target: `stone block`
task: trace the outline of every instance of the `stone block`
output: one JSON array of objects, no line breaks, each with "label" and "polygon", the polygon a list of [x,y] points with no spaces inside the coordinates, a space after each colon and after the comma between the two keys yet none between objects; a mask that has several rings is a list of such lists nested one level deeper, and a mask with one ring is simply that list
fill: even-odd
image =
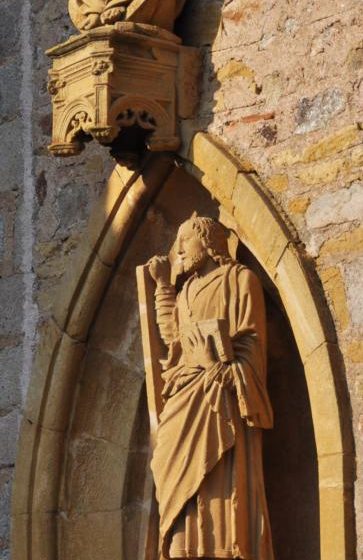
[{"label": "stone block", "polygon": [[347,488],[352,488],[354,483],[354,467],[355,459],[353,454],[348,456],[341,453],[333,454],[320,455],[318,459],[319,481],[319,488],[332,488],[344,485]]},{"label": "stone block", "polygon": [[[347,534],[349,528],[345,521],[346,517],[345,506],[347,499],[347,491],[341,486],[326,488],[321,488],[319,493],[320,499],[320,522],[321,560],[346,560],[352,558],[347,553],[347,545],[352,546],[352,535]],[[331,530],[334,526],[334,531]]]},{"label": "stone block", "polygon": [[344,91],[336,87],[334,88],[328,89],[312,98],[302,98],[299,103],[296,112],[296,120],[297,126],[294,133],[300,134],[304,134],[323,127],[328,123],[331,118],[345,110],[346,104],[346,99]]},{"label": "stone block", "polygon": [[78,340],[84,340],[87,334],[92,319],[108,280],[111,272],[110,268],[102,263],[95,253],[92,253],[87,238],[83,237],[75,252],[60,285],[55,292],[55,300],[53,308],[53,315],[58,325],[65,330],[69,336]]},{"label": "stone block", "polygon": [[346,162],[344,158],[339,158],[334,160],[321,161],[305,167],[296,173],[296,177],[305,185],[312,186],[319,184],[327,184],[333,182],[341,172],[345,171],[346,167]]},{"label": "stone block", "polygon": [[63,515],[60,520],[60,531],[62,546],[62,552],[67,560],[103,560],[107,559],[112,560],[123,557],[122,532],[122,515],[120,510],[117,511],[82,514]]},{"label": "stone block", "polygon": [[363,273],[362,275],[363,267],[363,258],[362,256],[349,263],[344,266],[344,275],[346,287],[348,305],[352,324],[358,328],[363,326]]},{"label": "stone block", "polygon": [[308,197],[297,197],[289,202],[289,211],[293,214],[305,214],[306,211],[310,204],[310,198]]},{"label": "stone block", "polygon": [[15,462],[17,446],[19,423],[19,411],[15,409],[4,416],[0,416],[0,467],[3,466],[13,465]]},{"label": "stone block", "polygon": [[340,269],[337,267],[329,267],[329,268],[321,270],[320,275],[324,289],[330,301],[333,308],[335,317],[339,324],[342,331],[348,327],[350,320],[347,304],[347,299],[344,282]]},{"label": "stone block", "polygon": [[[2,5],[2,16],[0,22],[0,65],[4,64],[5,61],[12,57],[19,47],[18,42],[20,34],[19,15],[21,12],[22,4],[21,0],[3,0]],[[10,29],[12,33],[8,33]]]},{"label": "stone block", "polygon": [[32,549],[37,551],[38,558],[50,560],[56,557],[58,547],[57,536],[57,516],[55,512],[43,513],[38,513],[34,512],[31,517],[32,543]]},{"label": "stone block", "polygon": [[14,257],[15,241],[14,236],[16,205],[16,195],[12,192],[4,192],[0,194],[0,277],[10,276],[13,272],[14,266]]},{"label": "stone block", "polygon": [[22,515],[29,512],[30,503],[30,499],[33,483],[33,465],[32,461],[35,451],[36,442],[38,427],[27,419],[23,418],[20,429],[17,457],[16,458],[15,473],[12,496],[12,515]]},{"label": "stone block", "polygon": [[241,77],[245,79],[250,82],[254,82],[255,78],[255,74],[254,70],[240,60],[231,59],[225,64],[217,71],[217,79],[221,82],[226,80],[230,80],[236,77]]},{"label": "stone block", "polygon": [[277,174],[279,175],[273,175],[268,178],[266,182],[266,187],[275,192],[283,192],[287,190],[288,186],[288,179],[287,175],[281,174]]},{"label": "stone block", "polygon": [[135,375],[134,371],[125,367],[119,360],[102,351],[90,349],[85,360],[82,379],[79,389],[76,409],[73,422],[72,431],[74,437],[79,437],[84,434],[103,439],[125,448],[129,447],[131,435],[135,420],[143,379]]},{"label": "stone block", "polygon": [[14,406],[20,404],[21,400],[21,394],[19,382],[19,378],[21,373],[23,352],[21,346],[9,347],[0,350],[0,370],[1,374],[0,379],[0,414],[4,411],[9,411]]},{"label": "stone block", "polygon": [[0,469],[0,558],[4,558],[10,551],[10,504],[11,486],[13,470],[12,468],[6,468],[4,469]]},{"label": "stone block", "polygon": [[303,266],[298,255],[293,247],[289,246],[285,251],[282,256],[276,267],[275,282],[280,294],[294,334],[302,360],[304,360],[319,346],[325,342],[326,338],[320,317],[317,310],[320,304],[316,305],[310,285]]},{"label": "stone block", "polygon": [[222,205],[229,206],[239,170],[239,166],[237,161],[224,151],[224,149],[220,146],[207,135],[203,133],[197,133],[193,140],[190,151],[190,158],[196,168],[200,170],[201,174],[199,180]]},{"label": "stone block", "polygon": [[349,187],[333,192],[324,193],[313,200],[306,214],[306,219],[308,228],[321,228],[329,225],[338,224],[360,220],[363,215],[363,183],[358,182],[354,182]]},{"label": "stone block", "polygon": [[[341,373],[339,369],[340,361],[337,354],[336,346],[324,343],[313,351],[304,361],[304,366],[311,407],[318,458],[326,456],[352,452],[352,445],[350,433],[346,430],[346,426],[340,416],[339,403],[343,401],[343,394],[340,392],[338,378]],[[342,411],[346,418],[348,411]],[[326,460],[322,465],[321,469],[325,468]]]},{"label": "stone block", "polygon": [[6,142],[3,142],[0,158],[1,175],[0,180],[0,192],[7,191],[14,191],[19,189],[23,182],[23,163],[22,144],[21,140],[23,131],[22,128],[22,123],[20,118],[16,118],[10,122],[6,122],[0,125],[0,134],[2,138],[6,138]]},{"label": "stone block", "polygon": [[162,186],[174,168],[172,157],[167,156],[155,156],[150,159],[148,164],[144,167],[140,176],[135,175],[135,182],[132,177],[124,193],[119,200],[119,204],[115,204],[103,236],[101,242],[98,247],[98,255],[102,261],[110,266],[113,265],[119,253],[126,238],[142,215],[151,199]]},{"label": "stone block", "polygon": [[19,514],[13,516],[11,520],[12,548],[12,560],[23,560],[27,558],[28,552],[28,546],[29,518],[29,514]]},{"label": "stone block", "polygon": [[120,507],[127,463],[128,448],[123,448],[100,438],[85,435],[81,437],[72,439],[70,443],[67,467],[64,483],[64,498],[63,509],[78,512],[115,511]]},{"label": "stone block", "polygon": [[52,430],[65,431],[70,421],[71,410],[77,383],[79,379],[82,368],[82,361],[86,348],[86,344],[73,340],[65,334],[63,334],[55,360],[49,373],[49,388],[46,397],[46,405],[41,422],[43,427]]},{"label": "stone block", "polygon": [[51,368],[58,350],[62,336],[62,332],[52,318],[38,326],[39,339],[32,370],[32,375],[27,395],[24,414],[27,419],[34,424],[40,423],[41,419],[42,405],[46,393],[46,389],[49,379]]},{"label": "stone block", "polygon": [[20,98],[21,76],[21,58],[16,56],[11,58],[8,63],[1,66],[0,64],[0,123],[6,122],[10,121],[19,116],[21,103]]},{"label": "stone block", "polygon": [[105,265],[95,256],[91,261],[90,266],[87,271],[85,279],[80,278],[80,290],[77,299],[70,302],[69,311],[69,319],[66,324],[65,329],[70,337],[80,340],[84,340],[87,334],[96,310],[100,302],[108,281],[111,274],[111,268]]},{"label": "stone block", "polygon": [[[363,341],[361,340],[353,340],[349,345],[347,349],[347,357],[354,363],[363,363]],[[363,390],[362,392],[362,397],[363,395]]]},{"label": "stone block", "polygon": [[338,153],[351,147],[358,143],[360,140],[359,128],[357,124],[354,124],[339,130],[332,134],[323,138],[323,139],[318,142],[311,145],[303,151],[302,162],[309,162],[316,161],[334,154]]},{"label": "stone block", "polygon": [[[65,238],[73,233],[76,228],[86,221],[90,212],[91,200],[90,201],[89,185],[80,182],[76,185],[71,181],[63,185],[58,191],[56,195],[56,200],[53,208],[56,212],[58,223],[57,232],[61,238]],[[39,196],[42,197],[41,190],[38,179],[37,183]]]},{"label": "stone block", "polygon": [[333,237],[329,239],[324,242],[320,249],[320,256],[331,255],[346,255],[350,253],[354,253],[358,252],[363,251],[363,226],[361,226],[343,233],[337,237]]},{"label": "stone block", "polygon": [[87,227],[87,234],[91,249],[97,250],[98,246],[101,242],[109,221],[110,217],[117,206],[122,200],[127,191],[127,185],[131,183],[137,177],[137,173],[128,169],[124,166],[116,165],[112,172],[104,190],[101,195],[91,213]]},{"label": "stone block", "polygon": [[37,455],[36,468],[34,475],[34,481],[32,491],[32,512],[47,512],[56,511],[58,507],[59,493],[59,488],[62,465],[63,465],[62,458],[64,454],[65,433],[40,428],[38,433],[39,441],[36,451]]},{"label": "stone block", "polygon": [[243,241],[263,265],[267,272],[273,277],[276,265],[289,242],[289,234],[283,224],[278,219],[272,206],[258,187],[253,176],[247,174],[239,173],[237,177],[232,199],[235,209],[233,214],[238,224],[239,232]]},{"label": "stone block", "polygon": [[1,311],[0,318],[0,335],[14,335],[21,334],[22,330],[23,310],[23,279],[21,275],[16,275],[3,278],[0,278],[0,307]]}]

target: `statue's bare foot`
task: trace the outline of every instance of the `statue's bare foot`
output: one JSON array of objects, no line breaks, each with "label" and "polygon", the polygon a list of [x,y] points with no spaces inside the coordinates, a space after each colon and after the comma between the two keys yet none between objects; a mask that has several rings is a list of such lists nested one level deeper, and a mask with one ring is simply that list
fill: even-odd
[{"label": "statue's bare foot", "polygon": [[122,17],[125,13],[127,8],[121,7],[118,8],[112,8],[105,11],[101,16],[101,22],[104,24],[111,24],[117,21],[119,21],[124,18]]}]

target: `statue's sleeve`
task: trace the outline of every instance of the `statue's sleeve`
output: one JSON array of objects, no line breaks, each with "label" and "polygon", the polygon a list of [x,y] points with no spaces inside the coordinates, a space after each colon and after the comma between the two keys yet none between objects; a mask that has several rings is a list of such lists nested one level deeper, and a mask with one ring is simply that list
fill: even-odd
[{"label": "statue's sleeve", "polygon": [[236,391],[240,413],[246,420],[249,425],[264,428],[272,428],[273,418],[271,406],[266,386],[266,322],[263,290],[259,280],[251,270],[243,267],[235,267],[231,270],[226,287],[230,327],[234,352],[234,360],[231,365],[234,386]]},{"label": "statue's sleeve", "polygon": [[168,347],[175,339],[177,334],[176,317],[175,319],[176,309],[176,291],[174,285],[166,285],[162,286],[157,286],[155,293],[155,302],[156,318],[162,340]]},{"label": "statue's sleeve", "polygon": [[231,392],[237,400],[240,414],[249,426],[263,428],[271,428],[273,424],[273,414],[266,386],[266,333],[264,297],[262,287],[257,277],[247,268],[237,265],[230,269],[225,279],[224,290],[224,296],[234,355],[234,359],[229,363],[218,362],[211,370],[206,372],[205,387],[206,395],[213,409],[220,412],[223,408],[224,399],[220,390]]}]

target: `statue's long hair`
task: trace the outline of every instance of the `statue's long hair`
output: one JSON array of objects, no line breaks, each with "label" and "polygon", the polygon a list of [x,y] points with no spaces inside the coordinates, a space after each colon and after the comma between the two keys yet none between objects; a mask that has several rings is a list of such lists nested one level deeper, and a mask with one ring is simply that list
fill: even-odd
[{"label": "statue's long hair", "polygon": [[219,265],[223,265],[232,262],[232,259],[229,253],[226,233],[222,225],[214,219],[207,217],[199,217],[195,211],[189,219],[192,224],[193,229],[196,231],[203,244],[211,258]]}]

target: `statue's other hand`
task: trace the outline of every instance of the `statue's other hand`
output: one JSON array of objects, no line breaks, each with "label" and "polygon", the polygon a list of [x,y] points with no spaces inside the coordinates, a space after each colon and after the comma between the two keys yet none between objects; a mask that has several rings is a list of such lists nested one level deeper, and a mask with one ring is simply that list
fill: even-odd
[{"label": "statue's other hand", "polygon": [[218,361],[214,353],[213,349],[212,338],[209,336],[204,339],[198,327],[197,327],[188,334],[189,342],[189,352],[193,361],[198,365],[204,369],[208,369],[214,366]]},{"label": "statue's other hand", "polygon": [[119,20],[121,20],[124,15],[126,11],[126,8],[122,7],[117,7],[119,8],[111,8],[106,10],[101,16],[101,22],[104,24],[111,24]]},{"label": "statue's other hand", "polygon": [[170,285],[170,275],[171,269],[169,260],[167,256],[153,256],[148,262],[150,275],[159,286],[166,285]]},{"label": "statue's other hand", "polygon": [[91,13],[86,17],[82,23],[81,29],[86,30],[88,30],[96,27],[100,25],[100,17],[98,13]]}]

